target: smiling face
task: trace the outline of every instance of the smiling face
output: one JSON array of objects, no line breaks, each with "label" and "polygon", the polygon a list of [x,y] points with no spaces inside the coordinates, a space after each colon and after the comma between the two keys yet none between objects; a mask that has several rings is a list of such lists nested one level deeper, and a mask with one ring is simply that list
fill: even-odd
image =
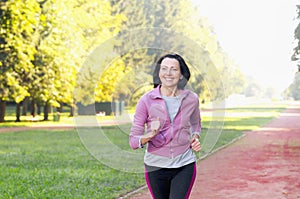
[{"label": "smiling face", "polygon": [[166,57],[168,58],[166,58],[162,60],[159,72],[159,77],[161,81],[162,85],[170,88],[174,88],[178,86],[177,85],[182,75],[180,70],[180,66],[178,61],[176,59],[170,58]]}]

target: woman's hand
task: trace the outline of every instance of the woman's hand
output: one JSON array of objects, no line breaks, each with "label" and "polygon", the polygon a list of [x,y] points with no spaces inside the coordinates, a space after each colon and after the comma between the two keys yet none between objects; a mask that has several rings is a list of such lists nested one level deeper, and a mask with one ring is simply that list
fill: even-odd
[{"label": "woman's hand", "polygon": [[200,144],[199,136],[198,135],[194,135],[191,141],[191,147],[195,152],[199,152],[201,149],[201,142]]},{"label": "woman's hand", "polygon": [[159,117],[157,119],[152,121],[151,124],[151,132],[148,133],[141,138],[141,144],[144,145],[148,142],[154,137],[158,134],[160,126],[160,122]]}]

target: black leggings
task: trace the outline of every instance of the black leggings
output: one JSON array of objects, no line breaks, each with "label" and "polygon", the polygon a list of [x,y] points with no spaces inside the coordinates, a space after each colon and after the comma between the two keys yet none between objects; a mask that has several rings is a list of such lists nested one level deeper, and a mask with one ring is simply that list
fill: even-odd
[{"label": "black leggings", "polygon": [[196,174],[196,163],[192,163],[179,168],[162,168],[145,165],[145,177],[148,187],[153,199],[188,199],[193,185],[195,180]]}]

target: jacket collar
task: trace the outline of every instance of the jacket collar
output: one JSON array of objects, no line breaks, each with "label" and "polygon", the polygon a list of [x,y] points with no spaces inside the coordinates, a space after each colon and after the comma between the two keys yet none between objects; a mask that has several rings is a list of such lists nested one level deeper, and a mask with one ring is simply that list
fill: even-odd
[{"label": "jacket collar", "polygon": [[[158,98],[162,99],[161,92],[160,94],[160,89],[161,85],[158,86],[152,90],[151,94],[150,92],[150,97],[154,99]],[[183,89],[185,90],[180,90],[180,94],[182,97],[182,99],[186,97],[188,94],[189,93],[188,90],[187,90]]]}]

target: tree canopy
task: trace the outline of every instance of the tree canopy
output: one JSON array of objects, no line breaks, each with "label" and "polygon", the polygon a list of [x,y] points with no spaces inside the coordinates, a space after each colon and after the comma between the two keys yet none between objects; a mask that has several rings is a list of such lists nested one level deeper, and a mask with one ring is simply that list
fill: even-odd
[{"label": "tree canopy", "polygon": [[191,66],[192,76],[189,86],[198,93],[202,102],[223,98],[235,92],[241,92],[244,85],[244,78],[237,65],[227,55],[222,49],[212,28],[205,18],[201,16],[199,10],[188,0],[135,0],[131,1],[119,0],[9,0],[0,2],[0,61],[0,100],[1,108],[0,121],[4,121],[5,109],[5,102],[9,101],[19,104],[29,98],[33,103],[33,107],[37,104],[44,106],[46,111],[48,106],[59,107],[62,103],[73,107],[76,102],[88,105],[94,102],[99,102],[128,99],[133,100],[138,98],[132,95],[151,88],[153,64],[163,53],[180,53]]},{"label": "tree canopy", "polygon": [[[298,24],[294,32],[294,37],[296,41],[296,45],[293,50],[293,54],[291,58],[293,60],[291,61],[296,61],[297,63],[299,73],[300,71],[300,65],[299,61],[300,49],[300,23],[298,23]],[[298,22],[300,19],[300,5],[297,5],[297,16]]]}]

